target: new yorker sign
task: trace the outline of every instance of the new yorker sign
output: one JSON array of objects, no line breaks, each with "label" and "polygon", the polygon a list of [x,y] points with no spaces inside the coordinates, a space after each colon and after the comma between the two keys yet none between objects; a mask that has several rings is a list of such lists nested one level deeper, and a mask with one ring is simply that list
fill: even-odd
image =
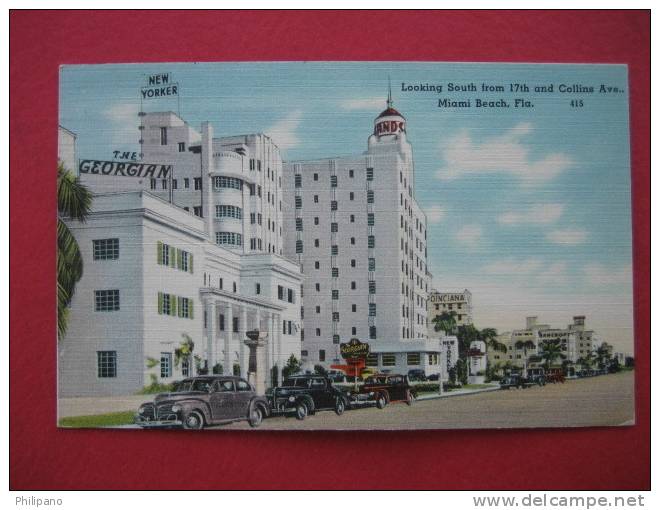
[{"label": "new yorker sign", "polygon": [[107,161],[83,159],[79,163],[79,174],[92,174],[110,176],[117,176],[143,178],[153,178],[166,179],[171,177],[173,165],[158,164],[150,163],[136,163],[128,161],[124,162],[120,161]]},{"label": "new yorker sign", "polygon": [[174,96],[178,95],[178,83],[172,83],[170,73],[164,73],[147,76],[147,86],[141,88],[141,99],[149,99],[170,96]]}]

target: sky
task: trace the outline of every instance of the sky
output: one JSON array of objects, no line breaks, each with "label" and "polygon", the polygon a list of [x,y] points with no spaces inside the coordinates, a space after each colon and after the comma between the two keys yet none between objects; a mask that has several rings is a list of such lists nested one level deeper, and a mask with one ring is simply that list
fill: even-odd
[{"label": "sky", "polygon": [[[633,353],[628,79],[626,66],[598,65],[301,62],[297,63],[214,63],[63,66],[60,75],[60,124],[76,133],[78,158],[112,159],[113,150],[139,150],[138,111],[173,110],[197,129],[204,120],[212,122],[216,136],[264,132],[272,137],[286,159],[308,159],[360,154],[366,149],[374,118],[385,108],[389,77],[395,107],[407,118],[407,136],[414,150],[416,199],[428,217],[428,266],[433,275],[433,286],[440,290],[471,290],[476,327],[495,327],[501,332],[524,327],[525,316],[536,315],[541,323],[564,328],[575,315],[587,315],[587,325],[619,352]],[[179,88],[179,96],[139,101],[139,92],[150,74],[169,72]],[[438,108],[439,98],[455,100],[506,100],[511,108]],[[559,84],[596,87],[595,93],[558,93]],[[443,92],[401,90],[419,84],[443,85]],[[476,85],[478,92],[447,92],[448,84]],[[481,92],[481,83],[506,85],[505,92]],[[513,108],[514,98],[531,100],[534,108]],[[509,84],[527,84],[530,92],[509,92]],[[598,93],[601,84],[621,89],[620,93]],[[535,86],[553,84],[553,93],[535,92]],[[582,99],[581,108],[570,104]]]}]

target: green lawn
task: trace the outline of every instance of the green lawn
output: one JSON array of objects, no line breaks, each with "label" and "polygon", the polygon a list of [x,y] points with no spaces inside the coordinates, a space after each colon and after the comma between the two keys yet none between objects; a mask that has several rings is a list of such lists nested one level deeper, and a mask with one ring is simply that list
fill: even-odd
[{"label": "green lawn", "polygon": [[133,424],[134,411],[125,411],[123,412],[119,412],[88,416],[84,416],[68,417],[60,419],[58,424],[60,427],[73,428],[85,428],[108,427],[120,425]]}]

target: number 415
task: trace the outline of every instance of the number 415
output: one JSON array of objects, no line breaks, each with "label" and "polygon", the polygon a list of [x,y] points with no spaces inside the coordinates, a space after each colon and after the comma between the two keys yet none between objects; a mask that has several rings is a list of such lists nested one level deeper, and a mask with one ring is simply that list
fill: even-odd
[{"label": "number 415", "polygon": [[575,100],[571,100],[570,102],[570,106],[574,108],[580,108],[584,106],[583,100],[581,99],[577,99]]}]

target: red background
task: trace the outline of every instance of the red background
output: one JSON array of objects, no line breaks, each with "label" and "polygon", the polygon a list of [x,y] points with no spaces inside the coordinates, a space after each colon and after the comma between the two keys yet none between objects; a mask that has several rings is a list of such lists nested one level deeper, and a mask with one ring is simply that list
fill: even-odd
[{"label": "red background", "polygon": [[[650,16],[648,12],[481,12],[141,12],[15,12],[10,13],[10,190],[10,295],[11,303],[10,398],[10,484],[13,489],[104,489],[313,488],[578,489],[646,489],[650,488]],[[58,116],[58,68],[59,64],[250,60],[358,60],[625,63],[629,65],[631,117],[637,407],[636,427],[545,430],[292,433],[226,431],[222,433],[184,434],[164,431],[60,430],[56,428],[55,170]]]}]

